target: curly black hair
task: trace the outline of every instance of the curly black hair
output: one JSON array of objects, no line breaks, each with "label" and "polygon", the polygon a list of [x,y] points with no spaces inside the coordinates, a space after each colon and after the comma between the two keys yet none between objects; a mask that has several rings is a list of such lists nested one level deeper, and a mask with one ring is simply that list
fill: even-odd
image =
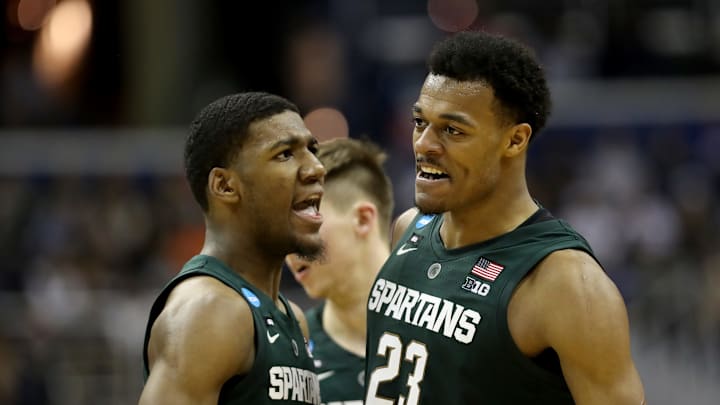
[{"label": "curly black hair", "polygon": [[253,122],[267,118],[286,111],[300,112],[296,105],[282,97],[264,92],[248,92],[225,96],[212,102],[201,110],[191,124],[189,134],[186,140],[184,152],[185,171],[192,193],[205,213],[208,209],[208,201],[206,192],[209,172],[215,167],[227,167],[237,155],[238,151],[249,134],[248,128]]},{"label": "curly black hair", "polygon": [[531,50],[518,42],[509,38],[478,31],[466,31],[457,33],[437,43],[432,51],[427,63],[430,73],[451,78],[460,81],[483,81],[491,87],[505,117],[510,123],[528,123],[536,134],[544,127],[551,110],[550,92],[542,69]]}]

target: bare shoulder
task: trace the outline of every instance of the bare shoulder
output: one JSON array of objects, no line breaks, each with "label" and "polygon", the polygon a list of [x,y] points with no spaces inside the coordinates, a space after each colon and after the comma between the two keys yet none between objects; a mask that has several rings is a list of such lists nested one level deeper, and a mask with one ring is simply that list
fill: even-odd
[{"label": "bare shoulder", "polygon": [[[553,252],[541,261],[533,272],[532,276],[534,285],[540,292],[549,294],[554,299],[545,301],[550,305],[561,307],[569,304],[582,302],[589,303],[622,304],[622,308],[614,308],[624,310],[624,303],[621,295],[615,284],[590,254],[580,250],[566,249]],[[578,308],[566,308],[570,311]],[[605,307],[605,309],[614,309]]]},{"label": "bare shoulder", "polygon": [[643,399],[643,387],[631,356],[628,315],[624,300],[617,287],[596,261],[587,252],[569,249],[554,252],[544,259],[529,276],[527,293],[537,307],[532,313],[538,318],[536,333],[540,336],[544,346],[551,347],[558,353],[565,378],[578,404],[640,404]]},{"label": "bare shoulder", "polygon": [[[529,355],[534,355],[553,344],[558,338],[555,333],[563,334],[564,322],[589,321],[588,316],[597,317],[607,314],[606,310],[613,312],[625,309],[622,299],[616,287],[593,257],[581,250],[566,249],[553,252],[536,265],[535,269],[528,274],[519,285],[514,293],[509,305],[508,314],[509,325],[516,342],[523,352]],[[582,312],[588,309],[595,311],[591,314]],[[615,303],[610,308],[608,302]]]},{"label": "bare shoulder", "polygon": [[167,395],[167,391],[198,398],[218,392],[224,382],[235,374],[244,374],[252,365],[254,354],[254,329],[251,311],[244,299],[233,290],[214,278],[203,276],[196,276],[180,282],[169,295],[164,309],[153,324],[148,349],[150,372],[146,390],[158,389],[158,394]]},{"label": "bare shoulder", "polygon": [[418,209],[413,207],[407,210],[398,216],[395,220],[392,227],[392,235],[391,248],[393,248],[398,242],[411,223],[413,219],[419,211]]},{"label": "bare shoulder", "polygon": [[249,321],[252,327],[252,314],[246,302],[236,291],[214,278],[207,276],[195,276],[180,282],[173,290],[169,296],[163,314],[171,321],[176,321],[180,323],[228,321]]},{"label": "bare shoulder", "polygon": [[150,374],[140,399],[140,404],[205,404],[216,403],[222,385],[235,374],[244,374],[252,365],[254,354],[254,328],[250,308],[240,295],[214,278],[203,276],[196,276],[180,282],[169,295],[165,307],[153,325],[148,346],[148,355]]},{"label": "bare shoulder", "polygon": [[541,261],[530,276],[528,282],[533,290],[529,293],[538,307],[535,315],[540,316],[546,326],[545,330],[547,339],[556,343],[568,334],[562,329],[574,325],[578,327],[584,325],[594,329],[599,325],[610,326],[608,325],[623,326],[622,330],[627,330],[627,316],[624,300],[615,284],[596,261],[585,251],[568,249],[554,252]]},{"label": "bare shoulder", "polygon": [[566,249],[553,252],[540,262],[533,273],[533,278],[538,287],[545,287],[559,290],[554,292],[567,299],[611,299],[621,298],[615,285],[598,263],[591,255],[584,251],[572,249]]},{"label": "bare shoulder", "polygon": [[297,304],[293,302],[288,300],[288,301],[295,316],[306,339],[309,339],[309,329],[303,310]]}]

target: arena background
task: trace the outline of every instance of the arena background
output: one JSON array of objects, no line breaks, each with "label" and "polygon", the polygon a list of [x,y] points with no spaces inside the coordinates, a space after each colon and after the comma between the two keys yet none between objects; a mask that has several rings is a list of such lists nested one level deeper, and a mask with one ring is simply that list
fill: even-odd
[{"label": "arena background", "polygon": [[[720,399],[720,246],[720,3],[715,0],[329,0],[205,1],[183,0],[6,0],[2,3],[0,51],[0,404],[135,404],[141,388],[141,344],[149,305],[163,283],[195,252],[202,240],[202,219],[182,175],[181,148],[187,125],[201,106],[222,95],[243,90],[265,90],[281,94],[298,103],[317,136],[367,136],[384,146],[391,155],[387,165],[395,184],[397,213],[412,205],[413,169],[410,139],[410,108],[425,75],[424,62],[432,42],[458,29],[483,29],[512,36],[533,46],[548,71],[555,107],[549,126],[532,145],[528,170],[532,193],[556,214],[566,218],[589,239],[628,303],[635,355],[650,405],[717,404]],[[311,305],[288,273],[284,275],[282,290],[305,307]]]}]

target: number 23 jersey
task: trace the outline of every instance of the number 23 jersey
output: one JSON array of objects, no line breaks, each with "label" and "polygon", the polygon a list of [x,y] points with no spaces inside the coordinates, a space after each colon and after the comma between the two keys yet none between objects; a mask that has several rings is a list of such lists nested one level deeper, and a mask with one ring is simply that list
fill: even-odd
[{"label": "number 23 jersey", "polygon": [[487,241],[456,249],[445,249],[439,235],[442,216],[418,214],[379,273],[370,292],[367,309],[368,318],[366,364],[366,404],[441,404],[445,405],[462,404],[550,404],[557,405],[574,403],[555,358],[556,372],[541,366],[521,353],[513,341],[509,331],[506,314],[512,292],[527,273],[548,254],[558,249],[581,249],[593,255],[588,243],[566,223],[551,216],[547,210],[542,208],[515,230]]}]

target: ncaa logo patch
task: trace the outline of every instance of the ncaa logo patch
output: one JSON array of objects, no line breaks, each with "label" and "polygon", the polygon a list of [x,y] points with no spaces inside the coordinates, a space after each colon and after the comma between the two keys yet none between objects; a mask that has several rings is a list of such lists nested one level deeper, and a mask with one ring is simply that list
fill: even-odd
[{"label": "ncaa logo patch", "polygon": [[250,304],[257,308],[258,307],[260,307],[261,303],[259,298],[251,291],[244,287],[240,289],[242,293]]},{"label": "ncaa logo patch", "polygon": [[416,223],[415,227],[417,228],[415,229],[420,229],[424,227],[429,223],[431,222],[435,215],[427,214],[421,217]]}]

